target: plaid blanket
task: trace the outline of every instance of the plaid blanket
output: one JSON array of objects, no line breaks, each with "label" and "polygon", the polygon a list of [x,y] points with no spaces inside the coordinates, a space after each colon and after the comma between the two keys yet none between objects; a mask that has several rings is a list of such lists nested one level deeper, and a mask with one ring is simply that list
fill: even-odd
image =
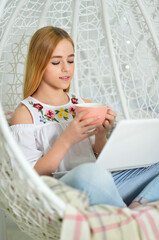
[{"label": "plaid blanket", "polygon": [[107,205],[99,205],[89,206],[89,200],[86,194],[70,187],[55,179],[50,177],[42,177],[43,181],[59,196],[66,202],[68,203],[66,209],[63,221],[61,233],[61,240],[125,240],[159,240],[159,202],[150,203],[139,207],[132,210],[126,207],[124,208],[118,208],[113,206]]}]

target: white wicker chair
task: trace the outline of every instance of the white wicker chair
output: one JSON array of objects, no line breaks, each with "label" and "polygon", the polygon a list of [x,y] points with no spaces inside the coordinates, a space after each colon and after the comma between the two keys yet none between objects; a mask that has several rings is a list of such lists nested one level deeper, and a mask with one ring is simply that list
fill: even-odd
[{"label": "white wicker chair", "polygon": [[156,0],[129,0],[125,1],[117,0],[49,0],[0,0],[0,83],[2,83],[1,94],[1,99],[6,110],[13,110],[22,98],[22,92],[21,88],[23,80],[23,76],[27,49],[30,37],[40,26],[51,25],[61,27],[70,33],[75,43],[75,63],[76,65],[74,79],[71,86],[72,90],[84,97],[99,102],[105,103],[118,113],[118,120],[124,118],[155,118],[159,116],[159,98],[158,94],[159,90],[159,80],[158,76],[159,68],[159,12]]},{"label": "white wicker chair", "polygon": [[[72,90],[80,93],[83,97],[91,99],[95,101],[106,103],[118,113],[118,120],[124,118],[155,118],[159,116],[159,79],[158,75],[159,69],[159,17],[158,6],[155,0],[129,0],[125,1],[115,0],[56,0],[52,1],[46,0],[1,0],[0,6],[0,98],[4,112],[4,114],[0,105],[0,204],[5,210],[7,209],[20,227],[35,239],[59,239],[61,223],[60,219],[63,215],[66,204],[43,183],[34,170],[29,167],[17,145],[13,139],[7,124],[5,117],[11,110],[11,113],[22,98],[22,87],[24,68],[28,43],[35,30],[44,25],[52,25],[64,28],[71,34],[75,42],[76,60],[76,70],[72,86]],[[47,230],[47,224],[50,217],[53,222],[52,227]],[[13,170],[10,158],[14,156],[15,164]]]},{"label": "white wicker chair", "polygon": [[[61,218],[63,217],[64,211],[66,204],[56,195],[48,188],[32,168],[28,164],[20,150],[18,146],[15,142],[13,138],[9,128],[0,103],[0,207],[9,213],[20,228],[28,234],[34,239],[59,239],[60,234],[61,222],[62,224]],[[12,168],[11,159],[14,159],[14,169]],[[52,223],[49,227],[49,232],[47,226],[51,221]]]}]

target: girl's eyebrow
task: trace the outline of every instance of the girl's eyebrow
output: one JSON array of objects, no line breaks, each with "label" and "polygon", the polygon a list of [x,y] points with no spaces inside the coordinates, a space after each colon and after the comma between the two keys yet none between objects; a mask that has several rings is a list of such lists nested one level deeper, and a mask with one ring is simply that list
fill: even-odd
[{"label": "girl's eyebrow", "polygon": [[[52,56],[51,59],[56,58],[62,58],[62,56]],[[74,54],[70,54],[70,55],[67,56],[69,57],[74,57]]]}]

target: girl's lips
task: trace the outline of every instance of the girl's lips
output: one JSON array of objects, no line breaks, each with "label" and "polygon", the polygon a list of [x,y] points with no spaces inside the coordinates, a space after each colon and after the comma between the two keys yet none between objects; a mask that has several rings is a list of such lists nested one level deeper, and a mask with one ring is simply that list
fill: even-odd
[{"label": "girl's lips", "polygon": [[67,81],[71,78],[68,76],[63,76],[65,77],[60,77],[61,80]]}]

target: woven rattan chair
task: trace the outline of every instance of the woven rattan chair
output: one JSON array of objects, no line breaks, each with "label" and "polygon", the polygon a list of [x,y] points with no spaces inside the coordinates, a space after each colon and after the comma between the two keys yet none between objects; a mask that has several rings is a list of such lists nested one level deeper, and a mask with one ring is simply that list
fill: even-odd
[{"label": "woven rattan chair", "polygon": [[[28,234],[34,239],[59,239],[60,237],[61,220],[59,220],[63,217],[65,206],[66,204],[56,195],[48,188],[32,168],[28,164],[25,159],[18,146],[15,142],[12,136],[3,112],[1,105],[0,106],[0,207],[9,213],[20,228]],[[48,232],[47,226],[50,221],[52,222]],[[14,167],[12,167],[11,159],[14,159]]]},{"label": "woven rattan chair", "polygon": [[[83,97],[94,101],[106,103],[110,107],[118,114],[117,121],[124,118],[157,118],[159,115],[159,80],[158,76],[159,68],[159,30],[159,19],[158,6],[155,0],[150,1],[140,0],[131,1],[133,0],[121,1],[113,0],[109,1],[103,0],[56,0],[52,1],[46,0],[39,0],[35,1],[31,0],[2,0],[0,3],[0,99],[2,107],[0,105],[0,206],[7,211],[12,216],[19,227],[35,239],[59,239],[61,223],[65,208],[65,202],[50,190],[33,170],[28,165],[23,155],[12,137],[6,121],[22,98],[22,86],[24,69],[27,49],[30,37],[38,28],[47,25],[53,25],[63,28],[70,33],[75,43],[75,48],[76,56],[75,60],[76,68],[73,82],[71,86],[71,90],[78,93]],[[48,228],[48,222],[50,222],[50,217],[53,224]],[[12,168],[11,157],[14,161],[14,165]]]},{"label": "woven rattan chair", "polygon": [[[139,239],[143,240],[146,239],[158,240],[159,236],[159,228],[158,224],[159,218],[159,202],[153,203],[133,211],[128,208],[121,209],[107,205],[103,205],[89,206],[89,201],[86,195],[65,185],[56,179],[49,177],[44,177],[40,178],[33,169],[29,166],[19,148],[15,142],[11,134],[1,106],[0,104],[0,207],[10,215],[20,228],[35,240],[52,240],[61,239],[65,240],[69,239],[71,240],[75,239],[88,240],[94,239],[97,240],[104,239],[123,240],[132,239],[130,240]],[[1,233],[0,240],[6,240],[5,233]],[[77,198],[81,197],[81,201]],[[91,237],[91,232],[94,235]]]}]

